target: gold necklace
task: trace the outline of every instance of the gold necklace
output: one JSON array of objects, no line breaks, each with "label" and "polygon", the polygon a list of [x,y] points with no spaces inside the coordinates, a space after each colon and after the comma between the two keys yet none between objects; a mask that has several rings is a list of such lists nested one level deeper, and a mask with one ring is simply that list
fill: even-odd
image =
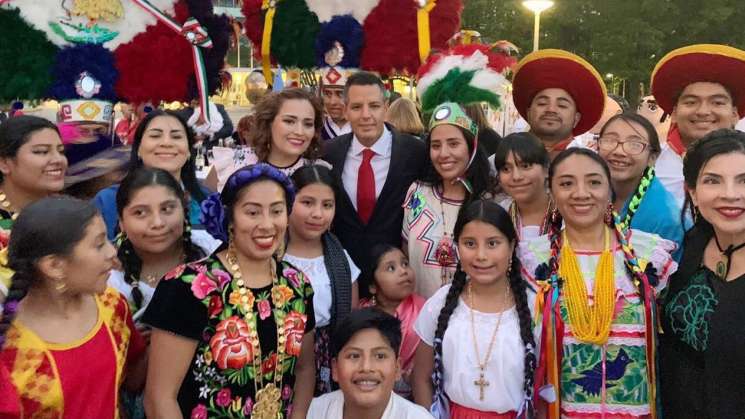
[{"label": "gold necklace", "polygon": [[[287,331],[285,324],[276,314],[276,310],[273,310],[277,331],[277,356],[272,383],[263,384],[263,375],[261,371],[262,361],[261,349],[257,330],[257,322],[253,307],[255,299],[251,290],[246,286],[236,254],[231,242],[226,255],[227,262],[239,294],[239,302],[233,305],[245,313],[244,318],[251,328],[248,338],[252,348],[252,363],[254,370],[255,403],[253,408],[251,417],[257,419],[276,419],[281,413],[281,395],[282,371],[285,358]],[[272,280],[272,292],[278,285],[278,279],[276,269],[276,261],[271,258],[270,265]]]},{"label": "gold necklace", "polygon": [[604,248],[597,265],[594,280],[593,302],[590,302],[587,293],[587,288],[575,253],[570,244],[565,230],[562,234],[562,245],[559,266],[559,276],[564,279],[564,287],[563,291],[571,329],[575,337],[580,341],[593,344],[602,345],[606,343],[609,335],[615,307],[615,287],[613,253],[610,248],[610,237],[609,228],[605,228]]},{"label": "gold necklace", "polygon": [[16,220],[18,216],[18,213],[11,210],[11,204],[7,197],[6,193],[4,191],[0,191],[0,204],[1,208],[10,214],[12,220]]},{"label": "gold necklace", "polygon": [[490,385],[489,381],[485,379],[485,368],[489,361],[496,338],[507,303],[509,292],[509,287],[505,292],[502,306],[503,310],[500,312],[498,320],[490,341],[485,358],[482,363],[478,345],[475,328],[474,311],[474,303],[471,283],[469,282],[467,287],[467,291],[469,300],[470,323],[471,327],[472,337],[476,354],[479,371],[479,378],[473,382],[474,385],[479,387],[479,400],[484,401],[484,389]]}]

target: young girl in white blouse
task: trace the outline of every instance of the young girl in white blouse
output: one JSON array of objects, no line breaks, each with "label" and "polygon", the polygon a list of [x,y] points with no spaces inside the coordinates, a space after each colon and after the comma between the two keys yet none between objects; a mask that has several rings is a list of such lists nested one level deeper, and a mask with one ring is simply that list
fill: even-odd
[{"label": "young girl in white blouse", "polygon": [[357,281],[360,271],[336,237],[328,231],[335,214],[335,208],[337,185],[329,169],[324,166],[312,165],[303,167],[294,172],[291,178],[296,188],[297,193],[289,219],[287,250],[284,259],[300,269],[310,281],[314,291],[313,299],[316,324],[315,346],[316,364],[316,396],[332,391],[330,348],[329,350],[330,334],[338,319],[357,307],[359,295]]},{"label": "young girl in white blouse", "polygon": [[468,419],[473,418],[487,419],[532,418],[534,414],[531,400],[536,356],[530,309],[535,294],[520,277],[520,263],[515,254],[516,233],[508,213],[496,203],[477,199],[461,209],[453,232],[460,259],[452,284],[444,286],[426,302],[414,326],[422,341],[417,350],[413,378],[415,402],[429,408],[436,418]]}]

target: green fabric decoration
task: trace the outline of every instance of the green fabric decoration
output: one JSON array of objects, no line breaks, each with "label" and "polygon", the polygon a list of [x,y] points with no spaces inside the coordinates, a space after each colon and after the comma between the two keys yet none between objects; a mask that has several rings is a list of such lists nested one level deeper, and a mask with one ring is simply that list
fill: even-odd
[{"label": "green fabric decoration", "polygon": [[453,102],[463,104],[481,102],[486,102],[495,108],[500,107],[501,102],[499,96],[495,93],[469,85],[476,71],[472,70],[463,72],[458,68],[453,68],[441,79],[431,84],[422,97],[422,109],[427,119],[429,119],[434,108],[445,102]]},{"label": "green fabric decoration", "polygon": [[311,12],[304,0],[283,0],[278,2],[272,31],[271,48],[271,56],[281,65],[285,67],[307,69],[315,68],[315,40],[320,28],[320,23],[315,13]]},{"label": "green fabric decoration", "polygon": [[46,97],[47,91],[52,82],[52,75],[50,71],[58,48],[47,39],[44,33],[31,27],[21,18],[18,9],[9,10],[0,8],[0,28],[2,28],[2,48],[0,48],[0,103],[10,102],[16,99],[40,99]]}]

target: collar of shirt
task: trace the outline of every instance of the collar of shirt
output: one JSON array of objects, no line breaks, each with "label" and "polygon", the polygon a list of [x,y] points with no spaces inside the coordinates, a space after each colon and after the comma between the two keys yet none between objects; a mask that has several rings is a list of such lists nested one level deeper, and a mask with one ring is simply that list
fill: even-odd
[{"label": "collar of shirt", "polygon": [[334,131],[340,134],[341,136],[342,131],[344,131],[348,129],[350,125],[349,122],[345,122],[342,126],[336,124],[331,117],[327,116],[326,115],[325,120],[327,125]]},{"label": "collar of shirt", "polygon": [[[376,154],[376,156],[383,157],[390,157],[392,146],[392,132],[385,126],[383,133],[379,139],[370,147]],[[362,152],[366,147],[361,144],[356,136],[354,134],[350,152],[353,155],[361,155]]]}]

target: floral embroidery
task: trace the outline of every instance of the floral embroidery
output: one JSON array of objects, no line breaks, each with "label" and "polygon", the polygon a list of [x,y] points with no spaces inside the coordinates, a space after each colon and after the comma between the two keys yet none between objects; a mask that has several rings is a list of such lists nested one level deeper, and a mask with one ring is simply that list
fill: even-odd
[{"label": "floral embroidery", "polygon": [[709,320],[718,305],[718,299],[707,280],[707,274],[706,270],[701,270],[691,279],[691,283],[676,294],[665,308],[665,313],[670,322],[671,330],[684,342],[697,351],[704,351],[708,348],[709,332]]},{"label": "floral embroidery", "polygon": [[170,271],[164,276],[164,280],[170,280],[181,276],[184,272],[187,266],[186,264],[181,264],[174,268]]},{"label": "floral embroidery", "polygon": [[412,212],[412,222],[417,219],[424,209],[426,205],[426,200],[424,196],[421,191],[417,187],[417,189],[412,195],[409,201],[407,206]]},{"label": "floral embroidery", "polygon": [[218,324],[216,331],[210,341],[210,349],[214,355],[217,366],[222,369],[240,369],[251,361],[253,355],[253,351],[249,339],[249,326],[244,320],[236,316],[232,316]]},{"label": "floral embroidery", "polygon": [[[280,321],[287,330],[285,346],[287,357],[282,364],[284,375],[281,391],[282,411],[289,412],[292,396],[292,375],[299,355],[307,321],[305,301],[312,300],[312,290],[303,273],[282,262],[278,286],[271,290],[247,290],[245,294],[240,294],[230,275],[216,257],[209,257],[197,265],[191,264],[182,269],[179,277],[206,308],[208,323],[202,335],[190,373],[195,380],[198,403],[191,412],[191,418],[232,417],[250,417],[255,403],[253,381],[256,374],[262,374],[265,381],[273,379],[277,361],[277,351],[262,350],[261,365],[253,366],[253,349],[249,340],[250,333],[259,333],[261,322]],[[251,322],[245,319],[241,301],[245,296],[247,304],[258,314]],[[259,340],[263,343],[267,336],[261,335]]]}]

